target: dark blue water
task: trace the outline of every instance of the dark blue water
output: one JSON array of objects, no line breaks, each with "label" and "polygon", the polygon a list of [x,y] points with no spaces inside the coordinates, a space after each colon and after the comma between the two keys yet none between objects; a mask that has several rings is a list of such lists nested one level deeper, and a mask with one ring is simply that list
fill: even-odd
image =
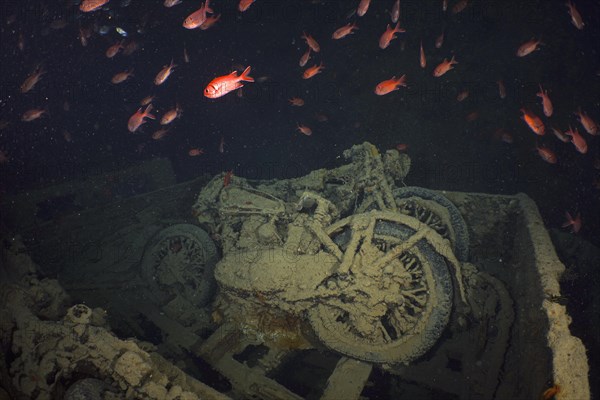
[{"label": "dark blue water", "polygon": [[[545,163],[535,152],[536,138],[519,117],[521,106],[543,116],[537,92],[540,82],[549,92],[556,112],[546,123],[562,130],[577,125],[573,112],[580,106],[600,122],[600,56],[600,7],[597,2],[580,0],[576,4],[587,26],[581,31],[573,27],[563,1],[470,1],[467,9],[456,15],[442,12],[441,1],[401,1],[401,24],[406,30],[385,51],[378,48],[379,37],[388,23],[392,1],[373,0],[366,17],[348,16],[359,1],[257,0],[244,15],[236,11],[237,1],[213,0],[213,7],[222,19],[209,31],[183,29],[182,20],[201,4],[191,0],[168,10],[157,0],[112,1],[101,11],[82,14],[73,1],[45,1],[1,2],[0,119],[10,124],[0,132],[0,149],[9,154],[10,162],[0,166],[2,191],[12,192],[115,168],[155,157],[170,157],[180,180],[231,169],[238,175],[259,178],[290,177],[338,164],[341,151],[366,139],[384,150],[406,142],[413,165],[408,184],[440,189],[502,193],[526,192],[537,201],[548,226],[560,226],[566,211],[582,213],[582,236],[600,244],[600,192],[592,183],[600,177],[593,165],[599,157],[599,139],[581,131],[589,146],[588,154],[578,154],[572,144],[560,142],[549,132],[537,142],[551,148],[559,158],[556,166]],[[154,105],[160,115],[180,102],[183,112],[166,138],[158,142],[149,138],[159,124],[150,120],[139,133],[129,133],[126,122],[143,97],[156,94]],[[253,76],[265,81],[245,84],[240,98],[234,92],[215,100],[205,98],[201,91],[212,78],[250,64]],[[308,64],[323,62],[327,69],[312,79],[303,81],[298,61],[306,47],[300,36],[305,31],[318,39],[322,50]],[[110,60],[103,53],[121,37],[113,28],[122,27],[141,48],[129,56],[121,54]],[[377,82],[406,73],[408,87],[381,97],[372,93]],[[48,71],[31,93],[21,94],[18,87],[39,63]],[[514,55],[519,45],[535,36],[546,44],[529,56],[520,59]],[[432,78],[433,67],[453,54],[459,62],[455,69],[440,78]],[[178,66],[171,77],[160,88],[153,85],[154,76],[173,59]],[[355,20],[360,30],[340,41],[330,40],[333,30]],[[34,122],[20,122],[21,113],[32,107],[48,107],[49,114]],[[134,68],[134,78],[118,86],[109,82],[115,73]],[[501,127],[515,139],[512,144],[503,143],[492,134]],[[78,39],[80,27],[94,31],[85,48]],[[310,126],[314,133],[309,138],[295,131],[297,122]],[[427,69],[420,69],[418,58],[421,40],[427,56]],[[291,107],[287,99],[296,96],[305,99],[305,107]],[[508,97],[500,100],[496,80],[505,82]],[[433,43],[442,30],[446,33],[443,46],[437,50]],[[455,98],[462,89],[469,89],[470,96],[461,103]],[[188,157],[189,148],[204,148],[205,155]],[[62,18],[68,23],[63,29],[52,29],[51,23]],[[24,51],[17,49],[19,35],[24,36]],[[328,122],[317,122],[316,113],[326,115]],[[64,129],[73,136],[70,143],[63,140]],[[225,153],[217,151],[222,136],[225,142]],[[103,24],[111,30],[105,35],[98,33]],[[465,120],[470,113],[478,113],[474,122]],[[184,46],[192,62],[183,61]]]}]

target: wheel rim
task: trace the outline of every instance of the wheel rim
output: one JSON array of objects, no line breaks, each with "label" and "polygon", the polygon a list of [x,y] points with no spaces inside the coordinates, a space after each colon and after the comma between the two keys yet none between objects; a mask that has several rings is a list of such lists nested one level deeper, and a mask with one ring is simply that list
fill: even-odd
[{"label": "wheel rim", "polygon": [[443,257],[429,242],[430,237],[437,234],[430,228],[413,218],[396,213],[377,211],[353,216],[338,222],[326,230],[343,252],[339,273],[323,284],[325,296],[321,303],[309,311],[309,319],[318,337],[329,347],[344,354],[366,361],[394,363],[411,361],[424,353],[437,341],[449,319],[453,294],[451,277]]}]

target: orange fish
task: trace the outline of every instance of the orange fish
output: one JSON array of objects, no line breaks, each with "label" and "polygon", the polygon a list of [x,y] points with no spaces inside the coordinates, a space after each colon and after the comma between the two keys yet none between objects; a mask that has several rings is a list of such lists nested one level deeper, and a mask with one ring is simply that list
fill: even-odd
[{"label": "orange fish", "polygon": [[184,44],[183,54],[184,60],[185,63],[189,63],[190,61],[189,55],[188,54],[187,49]]},{"label": "orange fish", "polygon": [[382,50],[383,49],[387,48],[392,40],[395,39],[395,34],[397,33],[401,33],[405,32],[405,29],[399,27],[399,21],[394,28],[391,28],[389,24],[388,23],[386,31],[381,35],[379,42],[379,46]]},{"label": "orange fish", "polygon": [[457,96],[457,101],[460,102],[464,101],[469,95],[469,91],[465,89],[461,91],[460,91]]},{"label": "orange fish", "polygon": [[71,143],[73,140],[71,133],[66,130],[63,130],[62,132],[63,138],[66,142]]},{"label": "orange fish", "polygon": [[524,108],[519,109],[523,114],[521,118],[523,119],[532,131],[536,134],[541,136],[545,134],[545,127],[543,123],[540,118],[530,111]]},{"label": "orange fish", "polygon": [[400,143],[395,146],[396,149],[400,152],[406,151],[408,149],[409,145],[405,143]]},{"label": "orange fish", "polygon": [[350,23],[346,25],[342,27],[341,27],[334,32],[332,36],[332,39],[338,40],[343,38],[353,33],[353,30],[358,29],[356,23]]},{"label": "orange fish", "polygon": [[497,81],[499,93],[499,97],[503,100],[506,96],[506,89],[503,81],[502,80],[498,80],[500,81]]},{"label": "orange fish", "polygon": [[466,115],[465,120],[468,122],[472,122],[478,119],[479,118],[479,114],[477,111],[473,111]]},{"label": "orange fish", "polygon": [[313,77],[321,72],[321,70],[325,68],[322,63],[319,66],[315,65],[311,67],[310,67],[303,72],[303,79],[309,79]]},{"label": "orange fish", "polygon": [[318,112],[314,114],[317,121],[323,123],[323,122],[327,122],[329,120],[327,115],[323,114],[323,113]]},{"label": "orange fish", "polygon": [[406,75],[402,75],[400,78],[396,78],[395,76],[388,80],[383,81],[378,84],[375,89],[375,93],[380,96],[385,95],[394,91],[399,90],[400,86],[406,87]]},{"label": "orange fish", "polygon": [[119,84],[123,82],[129,78],[130,76],[134,76],[133,73],[133,69],[130,69],[132,70],[117,73],[112,77],[111,82],[114,84]]},{"label": "orange fish", "polygon": [[223,181],[223,187],[226,187],[230,185],[233,176],[233,172],[234,171],[230,170],[225,173]]},{"label": "orange fish", "polygon": [[[577,213],[576,217],[574,218],[571,216],[569,212],[565,212],[566,220],[561,227],[565,228],[570,226],[571,228],[572,233],[577,233],[580,231],[582,224],[580,213]],[[557,393],[558,391],[554,392]]]},{"label": "orange fish", "polygon": [[297,130],[303,134],[307,136],[311,136],[312,134],[312,129],[307,126],[297,123]]},{"label": "orange fish", "polygon": [[255,0],[240,0],[238,5],[238,9],[240,12],[244,12],[248,10],[249,7],[253,4]]},{"label": "orange fish", "polygon": [[130,118],[128,122],[128,130],[133,133],[142,125],[146,122],[143,118],[147,117],[151,119],[156,119],[156,117],[150,113],[152,109],[152,104],[149,104],[145,110],[146,111],[142,111],[142,108],[139,108]]},{"label": "orange fish", "polygon": [[552,131],[557,138],[564,143],[567,143],[571,141],[570,137],[564,134],[559,130],[552,126],[550,127]]},{"label": "orange fish", "polygon": [[10,160],[9,156],[8,155],[5,151],[0,149],[0,164],[5,164],[9,162]]},{"label": "orange fish", "polygon": [[176,107],[166,112],[161,119],[160,124],[163,125],[167,125],[174,121],[176,118],[180,118],[182,114],[182,110],[179,105],[180,104],[176,104]]},{"label": "orange fish", "polygon": [[557,158],[555,154],[552,150],[548,148],[543,146],[541,147],[537,145],[536,144],[536,148],[539,155],[543,160],[551,164],[556,164],[557,160]]},{"label": "orange fish", "polygon": [[578,116],[579,121],[586,131],[587,132],[592,135],[598,135],[600,132],[599,128],[595,121],[586,114],[587,113],[582,112],[581,107],[580,107],[577,112],[574,113]]},{"label": "orange fish", "polygon": [[249,75],[251,71],[251,67],[249,65],[242,73],[239,77],[236,70],[229,74],[215,78],[208,84],[204,90],[204,96],[208,98],[218,98],[223,96],[230,92],[243,87],[242,81],[250,82],[254,82],[254,78]]},{"label": "orange fish", "polygon": [[523,57],[528,55],[534,51],[539,50],[539,45],[542,44],[541,40],[531,39],[520,46],[515,54],[519,57]]},{"label": "orange fish", "polygon": [[83,12],[89,12],[96,11],[109,2],[109,0],[83,0],[80,5],[79,9]]},{"label": "orange fish", "polygon": [[573,130],[570,126],[569,130],[565,132],[565,135],[567,135],[571,137],[571,141],[577,150],[579,152],[582,154],[586,154],[588,150],[588,146],[586,141],[585,140],[579,133],[577,129]]},{"label": "orange fish", "polygon": [[168,132],[169,132],[169,128],[161,128],[153,133],[152,136],[151,136],[153,140],[160,140],[165,137]]},{"label": "orange fish", "polygon": [[41,76],[46,73],[40,65],[32,74],[27,77],[20,87],[21,94],[22,93],[26,93],[33,89],[36,84],[38,83],[41,78]]},{"label": "orange fish", "polygon": [[121,49],[123,49],[123,45],[124,41],[120,41],[112,45],[107,49],[105,54],[107,58],[112,58],[116,56]]},{"label": "orange fish", "polygon": [[123,53],[123,54],[128,56],[132,54],[140,48],[139,44],[135,40],[131,40],[124,46]]},{"label": "orange fish", "polygon": [[172,72],[172,71],[176,66],[173,60],[172,60],[170,64],[163,67],[156,76],[154,80],[154,84],[158,86],[159,85],[163,84],[168,78]]},{"label": "orange fish", "polygon": [[356,14],[360,17],[364,16],[368,10],[370,4],[370,0],[361,0],[357,8]]},{"label": "orange fish", "polygon": [[182,1],[180,0],[164,0],[164,1],[163,5],[168,8],[170,8],[179,4],[181,4]]},{"label": "orange fish", "polygon": [[440,48],[442,47],[444,40],[444,29],[441,34],[436,38],[435,44],[435,48],[439,49]]},{"label": "orange fish", "polygon": [[311,48],[309,47],[303,55],[299,61],[299,65],[300,67],[304,67],[310,59],[311,58],[310,56]]},{"label": "orange fish", "polygon": [[566,4],[567,8],[568,6],[568,11],[571,17],[571,21],[572,23],[577,29],[581,30],[583,29],[585,24],[583,23],[582,18],[580,14],[573,3],[569,0]]},{"label": "orange fish", "polygon": [[316,53],[320,52],[320,47],[317,41],[310,35],[307,35],[304,31],[301,37],[301,38],[305,39],[306,42],[309,47]]},{"label": "orange fish", "polygon": [[420,64],[421,68],[425,68],[426,66],[426,58],[422,44],[422,40],[420,44]]},{"label": "orange fish", "polygon": [[157,98],[155,95],[151,95],[147,96],[140,101],[140,105],[142,106],[146,106],[152,102],[153,100]]},{"label": "orange fish", "polygon": [[47,109],[30,109],[25,112],[22,116],[21,120],[25,122],[30,122],[39,118],[46,113],[47,113]]},{"label": "orange fish", "polygon": [[221,14],[219,14],[215,16],[208,16],[203,24],[200,25],[200,29],[202,30],[206,30],[210,28],[217,22],[220,20]]},{"label": "orange fish", "polygon": [[466,7],[468,3],[468,0],[459,0],[452,8],[451,13],[454,15],[459,13],[463,11]]},{"label": "orange fish", "polygon": [[20,51],[23,52],[25,47],[25,39],[22,33],[19,33],[19,35],[17,41],[17,46]]},{"label": "orange fish", "polygon": [[183,23],[183,27],[187,29],[195,29],[199,27],[206,21],[207,17],[207,13],[213,13],[213,11],[209,5],[210,0],[206,0],[206,2],[197,10],[186,18]]},{"label": "orange fish", "polygon": [[193,148],[189,150],[188,153],[189,156],[198,156],[204,154],[204,150],[200,148]]},{"label": "orange fish", "polygon": [[441,63],[434,69],[433,74],[434,77],[440,77],[446,73],[450,70],[453,69],[453,65],[458,64],[458,63],[453,56],[451,60],[444,59],[442,63]]},{"label": "orange fish", "polygon": [[512,144],[514,140],[512,135],[508,132],[501,128],[499,128],[494,132],[493,137],[496,139],[500,140],[505,143],[510,144]]},{"label": "orange fish", "polygon": [[396,0],[394,4],[390,13],[392,23],[396,23],[399,21],[400,13],[400,0]]},{"label": "orange fish", "polygon": [[292,97],[294,98],[289,99],[289,101],[291,105],[300,107],[304,105],[305,103],[303,99],[296,97]]},{"label": "orange fish", "polygon": [[553,106],[551,101],[549,97],[548,96],[547,91],[543,90],[541,83],[539,86],[541,91],[536,94],[536,95],[542,99],[543,112],[546,117],[550,117],[552,115],[553,111]]},{"label": "orange fish", "polygon": [[88,45],[88,40],[91,36],[91,30],[86,28],[80,27],[79,30],[79,35],[78,37],[82,46],[85,47]]}]

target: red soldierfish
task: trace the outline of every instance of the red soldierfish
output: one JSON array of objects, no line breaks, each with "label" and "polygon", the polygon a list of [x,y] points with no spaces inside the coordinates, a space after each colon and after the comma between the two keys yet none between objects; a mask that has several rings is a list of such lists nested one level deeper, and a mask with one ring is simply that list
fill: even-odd
[{"label": "red soldierfish", "polygon": [[400,0],[396,0],[393,6],[392,10],[390,14],[392,23],[396,23],[399,21],[400,13]]},{"label": "red soldierfish", "polygon": [[309,127],[299,123],[297,123],[297,126],[296,130],[307,136],[311,136],[312,134],[312,129]]},{"label": "red soldierfish", "polygon": [[21,120],[26,122],[30,122],[39,118],[44,114],[47,113],[47,109],[30,109],[23,114]]},{"label": "red soldierfish", "polygon": [[545,134],[545,127],[543,123],[540,118],[530,111],[524,108],[522,108],[519,110],[523,113],[522,118],[534,133],[541,136]]},{"label": "red soldierfish", "polygon": [[361,0],[357,8],[356,14],[360,17],[364,16],[368,10],[370,4],[370,0]]},{"label": "red soldierfish", "polygon": [[422,40],[420,46],[420,64],[421,68],[425,68],[426,66],[426,58],[422,44]]},{"label": "red soldierfish", "polygon": [[497,81],[499,93],[499,97],[502,99],[506,98],[506,88],[503,81],[502,80],[498,80],[500,81]]},{"label": "red soldierfish", "polygon": [[152,104],[149,104],[145,110],[146,111],[142,111],[142,108],[139,108],[138,111],[131,116],[128,122],[128,130],[133,133],[143,124],[146,122],[143,118],[147,117],[151,119],[156,119],[156,117],[150,113],[152,109]]},{"label": "red soldierfish", "polygon": [[304,67],[310,59],[311,58],[310,56],[311,48],[309,47],[303,55],[299,61],[299,65],[300,67]]},{"label": "red soldierfish", "polygon": [[579,153],[583,154],[587,153],[588,149],[587,143],[584,138],[580,135],[577,129],[573,130],[570,126],[569,130],[565,132],[565,134],[571,137],[571,141]]},{"label": "red soldierfish", "polygon": [[579,117],[579,121],[586,131],[587,132],[592,135],[598,135],[600,132],[598,126],[592,118],[591,118],[579,108],[577,112],[574,113]]},{"label": "red soldierfish", "polygon": [[206,21],[207,17],[207,13],[213,13],[213,11],[209,5],[210,0],[206,0],[206,1],[198,10],[191,14],[184,20],[183,25],[186,29],[195,29],[199,27]]},{"label": "red soldierfish", "polygon": [[244,12],[248,10],[248,9],[252,4],[256,0],[240,0],[238,5],[238,9],[240,12]]},{"label": "red soldierfish", "polygon": [[564,143],[567,143],[571,141],[570,137],[564,134],[559,130],[552,126],[550,127],[552,131],[557,138]]},{"label": "red soldierfish", "polygon": [[301,37],[301,38],[305,39],[306,42],[309,47],[316,53],[320,52],[320,47],[317,41],[310,35],[307,35],[304,31]]},{"label": "red soldierfish", "polygon": [[542,99],[543,112],[546,117],[550,117],[552,115],[553,111],[553,106],[551,101],[549,97],[548,96],[547,91],[548,90],[544,91],[540,83],[539,88],[540,86],[540,91],[536,95]]},{"label": "red soldierfish", "polygon": [[539,45],[542,44],[541,40],[531,39],[520,46],[515,54],[519,57],[523,57],[530,54],[531,53],[536,50],[539,50]]},{"label": "red soldierfish", "polygon": [[578,233],[581,228],[582,223],[580,213],[578,213],[574,219],[572,217],[569,212],[565,212],[566,220],[563,224],[562,226],[563,228],[571,226],[572,232],[573,233]]},{"label": "red soldierfish", "polygon": [[163,5],[168,8],[174,7],[175,6],[179,4],[181,4],[181,0],[164,0],[164,1]]},{"label": "red soldierfish", "polygon": [[551,164],[556,164],[557,160],[557,158],[554,152],[548,148],[543,146],[541,147],[536,145],[536,150],[537,148],[538,153],[543,160]]},{"label": "red soldierfish", "polygon": [[109,2],[109,0],[83,0],[80,5],[79,9],[83,12],[89,12],[96,11]]},{"label": "red soldierfish", "polygon": [[22,84],[20,88],[21,93],[26,93],[33,89],[36,84],[38,83],[41,78],[41,76],[46,73],[40,65],[32,74],[28,76]]},{"label": "red soldierfish", "polygon": [[215,78],[208,84],[204,90],[204,96],[210,98],[218,98],[223,96],[230,92],[243,87],[242,81],[250,82],[254,82],[254,78],[249,76],[252,67],[248,66],[239,77],[236,70],[227,75]]},{"label": "red soldierfish", "polygon": [[585,24],[583,22],[580,14],[573,3],[569,0],[566,4],[568,8],[569,14],[570,14],[572,23],[577,29],[581,30],[583,29]]}]

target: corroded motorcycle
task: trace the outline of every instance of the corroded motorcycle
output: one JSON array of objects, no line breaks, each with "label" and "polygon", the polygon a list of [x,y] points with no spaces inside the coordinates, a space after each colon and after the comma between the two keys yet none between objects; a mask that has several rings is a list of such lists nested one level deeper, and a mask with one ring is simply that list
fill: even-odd
[{"label": "corroded motorcycle", "polygon": [[453,310],[463,310],[466,303],[461,264],[468,256],[468,236],[466,226],[456,208],[444,197],[426,189],[401,186],[410,166],[410,158],[393,150],[381,155],[373,145],[365,143],[343,152],[348,163],[332,170],[317,170],[303,177],[281,181],[253,181],[238,177],[223,182],[223,176],[217,176],[202,190],[193,209],[198,221],[222,249],[222,257],[213,270],[219,289],[214,316],[217,321],[233,321],[248,334],[253,334],[265,342],[292,343],[299,347],[302,340],[318,342],[328,348],[356,359],[377,363],[407,363],[421,356],[434,345],[447,325]]}]

